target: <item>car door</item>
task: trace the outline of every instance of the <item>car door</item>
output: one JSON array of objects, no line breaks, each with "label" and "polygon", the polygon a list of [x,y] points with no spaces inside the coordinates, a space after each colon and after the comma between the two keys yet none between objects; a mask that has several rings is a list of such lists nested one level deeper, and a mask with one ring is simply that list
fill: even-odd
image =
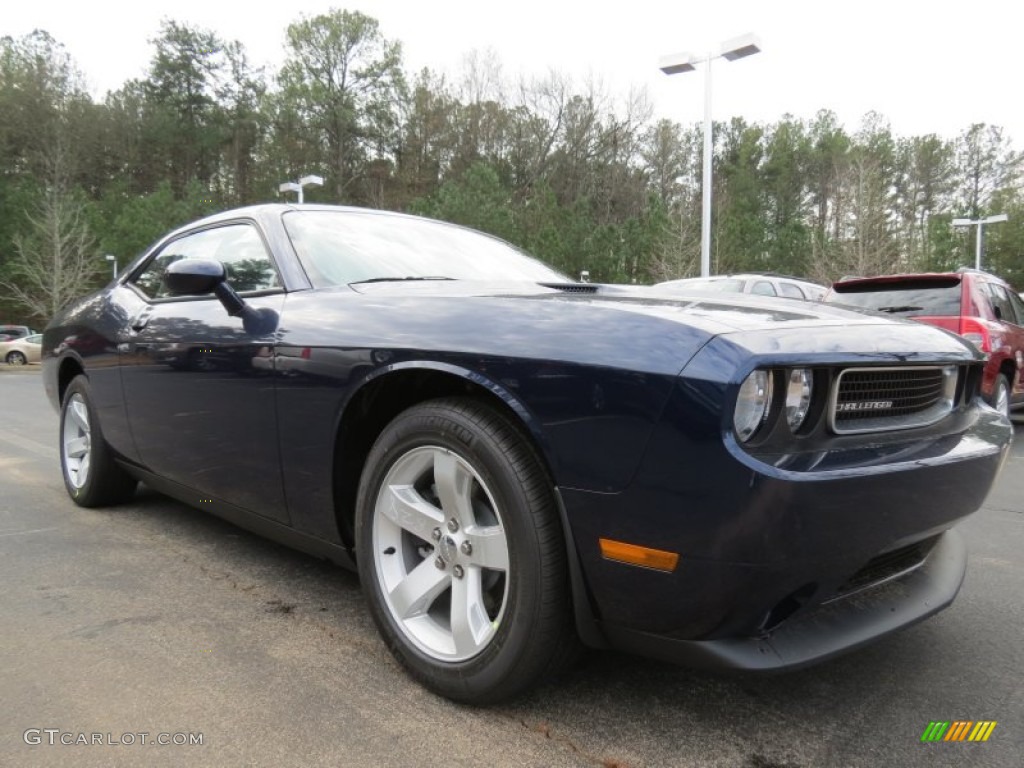
[{"label": "car door", "polygon": [[1011,383],[1012,391],[1012,401],[1017,402],[1024,401],[1024,377],[1021,373],[1024,369],[1024,302],[1015,292],[999,285],[989,284],[992,289],[999,289],[997,293],[1002,320],[1005,325],[1007,340],[1016,363],[1018,374],[1015,381]]},{"label": "car door", "polygon": [[224,263],[230,283],[254,309],[266,308],[279,317],[285,299],[279,275],[257,227],[250,222],[237,222],[185,234],[162,247],[128,280],[127,288],[135,294],[134,306],[129,308],[128,340],[120,345],[120,359],[129,425],[142,463],[154,473],[196,490],[198,499],[215,498],[283,522],[288,522],[282,482],[273,378],[273,349],[276,329],[271,327],[250,333],[239,317],[231,317],[215,296],[176,297],[169,294],[161,278],[168,265],[183,258],[212,259]]}]

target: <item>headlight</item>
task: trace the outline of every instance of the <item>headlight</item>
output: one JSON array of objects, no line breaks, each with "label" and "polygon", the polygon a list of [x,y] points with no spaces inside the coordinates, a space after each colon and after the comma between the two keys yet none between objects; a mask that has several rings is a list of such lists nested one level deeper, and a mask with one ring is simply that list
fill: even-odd
[{"label": "headlight", "polygon": [[770,406],[772,390],[772,377],[767,371],[756,370],[745,379],[740,388],[734,414],[734,424],[737,435],[741,442],[746,442],[758,429],[766,418]]},{"label": "headlight", "polygon": [[795,369],[790,372],[788,377],[785,406],[786,410],[786,416],[791,432],[796,433],[804,422],[809,411],[812,395],[812,385],[813,379],[812,372],[807,369]]}]

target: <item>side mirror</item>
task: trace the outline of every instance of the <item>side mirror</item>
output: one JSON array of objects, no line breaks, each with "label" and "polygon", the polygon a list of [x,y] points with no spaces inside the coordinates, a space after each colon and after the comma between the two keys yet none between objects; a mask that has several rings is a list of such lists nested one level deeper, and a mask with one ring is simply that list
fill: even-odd
[{"label": "side mirror", "polygon": [[170,264],[164,273],[163,279],[165,284],[174,295],[198,296],[214,293],[230,317],[241,317],[244,330],[252,335],[265,335],[276,330],[278,319],[277,313],[268,308],[254,309],[244,301],[226,280],[226,271],[224,265],[217,261],[197,259],[183,259]]},{"label": "side mirror", "polygon": [[182,259],[169,265],[163,274],[163,281],[171,293],[175,295],[194,296],[208,294],[214,292],[217,286],[225,281],[226,273],[223,264],[212,260],[190,259]]}]

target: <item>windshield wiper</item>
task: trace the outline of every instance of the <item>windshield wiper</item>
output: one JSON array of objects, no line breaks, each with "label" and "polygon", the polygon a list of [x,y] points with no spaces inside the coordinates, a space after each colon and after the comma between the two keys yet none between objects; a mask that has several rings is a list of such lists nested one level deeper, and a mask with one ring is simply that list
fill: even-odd
[{"label": "windshield wiper", "polygon": [[890,313],[914,311],[925,309],[919,306],[901,305],[903,306],[889,306],[877,308],[877,311]]},{"label": "windshield wiper", "polygon": [[383,282],[406,281],[420,281],[443,280],[453,280],[453,278],[442,276],[388,276],[384,277],[376,277],[352,282],[348,285],[352,285]]}]

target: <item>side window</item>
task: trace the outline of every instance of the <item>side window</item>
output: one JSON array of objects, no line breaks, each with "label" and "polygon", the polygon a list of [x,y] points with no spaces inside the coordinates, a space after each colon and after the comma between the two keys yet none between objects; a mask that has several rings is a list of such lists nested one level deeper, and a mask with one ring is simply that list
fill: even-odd
[{"label": "side window", "polygon": [[790,298],[804,299],[808,298],[801,289],[800,287],[794,284],[783,281],[781,281],[778,286],[782,296]]},{"label": "side window", "polygon": [[1008,294],[1016,314],[1016,324],[1024,326],[1024,302],[1019,295],[1011,291]]},{"label": "side window", "polygon": [[777,294],[771,283],[766,281],[757,281],[753,285],[750,293],[767,296],[776,296]]},{"label": "side window", "polygon": [[169,265],[182,259],[191,258],[219,261],[225,266],[229,282],[239,293],[279,288],[280,284],[277,273],[261,239],[255,228],[248,224],[234,224],[185,235],[164,246],[133,281],[136,287],[150,298],[168,298],[170,294],[163,282],[163,275]]},{"label": "side window", "polygon": [[997,317],[1003,321],[1016,324],[1018,322],[1014,310],[1007,293],[1002,286],[992,283],[985,283],[985,288],[991,299],[994,310],[996,310]]}]

